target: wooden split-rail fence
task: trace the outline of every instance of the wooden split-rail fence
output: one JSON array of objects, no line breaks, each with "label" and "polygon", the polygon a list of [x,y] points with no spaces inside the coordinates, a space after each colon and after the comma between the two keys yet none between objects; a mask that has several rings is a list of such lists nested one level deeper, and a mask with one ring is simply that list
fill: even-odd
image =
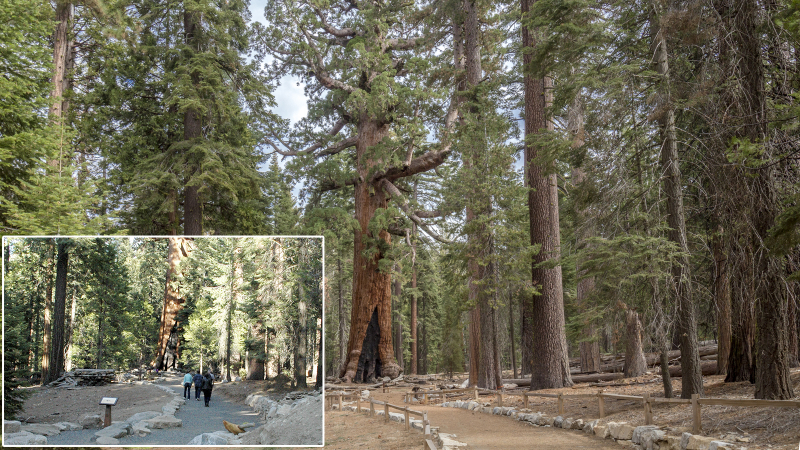
[{"label": "wooden split-rail fence", "polygon": [[455,394],[468,395],[477,401],[480,394],[494,395],[498,406],[502,407],[504,398],[510,396],[523,396],[523,408],[529,408],[529,397],[552,398],[557,399],[559,415],[565,415],[565,400],[573,398],[596,398],[598,403],[599,418],[605,418],[605,403],[606,399],[641,401],[644,411],[645,425],[653,425],[653,414],[652,407],[654,403],[671,403],[692,405],[693,434],[699,434],[702,428],[701,413],[701,405],[707,405],[749,407],[759,407],[800,408],[800,401],[792,400],[727,399],[723,398],[702,398],[697,394],[693,394],[691,399],[666,398],[652,397],[647,392],[642,396],[638,396],[606,393],[602,391],[596,393],[578,394],[554,394],[531,392],[510,392],[471,388],[455,389],[407,392],[404,402],[410,403],[411,396],[417,398],[421,397],[422,404],[427,405],[431,398],[441,396],[444,400],[448,394]]},{"label": "wooden split-rail fence", "polygon": [[[431,426],[426,412],[413,410],[406,406],[393,405],[388,402],[381,401],[371,398],[367,401],[361,398],[360,391],[344,394],[338,393],[332,393],[326,394],[326,409],[331,410],[335,402],[338,402],[338,408],[341,412],[345,398],[349,400],[354,398],[356,402],[356,412],[361,413],[363,408],[371,416],[376,415],[376,405],[383,406],[385,421],[390,422],[390,409],[394,409],[404,414],[404,422],[406,430],[411,430],[410,417],[412,416],[419,417],[422,422],[422,431],[426,437],[431,436]],[[425,450],[429,449],[436,450],[436,447],[431,439],[426,439]]]}]

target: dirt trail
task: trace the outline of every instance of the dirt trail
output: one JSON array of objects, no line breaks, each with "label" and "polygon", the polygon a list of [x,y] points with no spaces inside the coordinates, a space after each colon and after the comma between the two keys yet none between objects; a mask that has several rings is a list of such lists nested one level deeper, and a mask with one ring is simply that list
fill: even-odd
[{"label": "dirt trail", "polygon": [[[414,405],[412,409],[428,412],[428,417],[432,426],[439,428],[440,433],[455,434],[454,440],[468,444],[468,449],[475,450],[490,449],[494,450],[541,449],[564,448],[576,449],[619,450],[619,446],[612,442],[588,435],[580,431],[563,430],[544,427],[536,427],[514,420],[509,417],[479,413],[458,408],[444,408],[437,406]],[[383,401],[387,400],[393,405],[403,405],[403,393],[380,393],[372,390],[373,398]]]}]

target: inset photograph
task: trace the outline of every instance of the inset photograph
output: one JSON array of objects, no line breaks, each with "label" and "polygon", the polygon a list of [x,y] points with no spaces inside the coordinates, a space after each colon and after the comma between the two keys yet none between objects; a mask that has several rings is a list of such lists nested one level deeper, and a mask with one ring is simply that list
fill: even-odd
[{"label": "inset photograph", "polygon": [[323,237],[44,237],[3,237],[3,446],[264,446],[323,446],[322,366]]}]

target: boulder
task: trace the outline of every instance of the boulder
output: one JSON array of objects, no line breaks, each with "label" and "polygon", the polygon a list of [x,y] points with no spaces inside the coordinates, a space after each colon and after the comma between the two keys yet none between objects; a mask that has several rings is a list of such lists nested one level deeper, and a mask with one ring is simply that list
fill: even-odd
[{"label": "boulder", "polygon": [[575,419],[571,427],[569,428],[576,430],[582,430],[584,425],[584,421],[581,419]]},{"label": "boulder", "polygon": [[79,424],[71,422],[59,422],[55,424],[54,425],[58,427],[63,431],[72,431],[81,430],[84,428]]},{"label": "boulder", "polygon": [[154,418],[163,414],[155,411],[145,411],[143,412],[137,413],[129,417],[126,422],[133,424],[146,420]]},{"label": "boulder", "polygon": [[596,419],[585,423],[583,427],[583,431],[588,434],[590,434],[594,432],[594,428],[599,424],[599,420]]},{"label": "boulder", "polygon": [[93,434],[98,438],[103,437],[120,438],[126,436],[130,433],[132,429],[132,425],[127,422],[113,422],[110,426],[102,429]]},{"label": "boulder", "polygon": [[4,434],[16,433],[21,431],[21,422],[13,420],[4,420],[4,424],[3,433]]},{"label": "boulder", "polygon": [[631,439],[634,444],[643,444],[642,439],[642,434],[650,431],[657,430],[659,427],[652,425],[645,426],[641,426],[635,427]]},{"label": "boulder", "polygon": [[21,426],[21,431],[26,431],[33,434],[48,436],[52,436],[60,434],[61,430],[58,426],[51,424],[41,424],[35,423],[33,424],[26,424]]},{"label": "boulder", "polygon": [[148,427],[149,424],[143,420],[132,425],[131,434],[137,436],[142,437],[147,435],[151,433],[151,431]]},{"label": "boulder", "polygon": [[634,427],[629,424],[625,422],[609,422],[608,424],[609,430],[611,437],[617,440],[629,440],[632,438]]},{"label": "boulder", "polygon": [[574,419],[570,418],[566,418],[562,420],[561,427],[564,429],[571,429],[575,421]]},{"label": "boulder", "polygon": [[86,415],[80,419],[80,425],[85,429],[89,429],[102,428],[103,424],[104,424],[103,420],[100,415]]},{"label": "boulder", "polygon": [[709,446],[708,450],[734,449],[736,447],[732,444],[727,442],[721,441],[712,441]]},{"label": "boulder", "polygon": [[115,445],[119,444],[119,440],[115,438],[108,436],[101,436],[96,439],[96,443],[100,445]]},{"label": "boulder", "polygon": [[564,418],[560,416],[558,416],[553,419],[552,426],[559,428],[561,428],[564,420]]},{"label": "boulder", "polygon": [[716,440],[715,438],[696,435],[692,435],[685,432],[683,436],[689,435],[686,441],[686,447],[683,446],[683,438],[681,444],[681,450],[704,450],[708,449],[712,442]]},{"label": "boulder", "polygon": [[290,414],[292,408],[291,405],[286,404],[281,406],[280,406],[275,413],[275,416],[280,417]]},{"label": "boulder", "polygon": [[204,433],[195,437],[186,445],[228,445],[228,439],[218,435],[211,433]]},{"label": "boulder", "polygon": [[608,425],[596,425],[593,430],[594,434],[599,437],[602,438],[606,438],[610,436],[610,433]]},{"label": "boulder", "polygon": [[148,427],[154,429],[159,429],[177,427],[182,427],[182,420],[178,419],[171,415],[163,415],[145,421]]},{"label": "boulder", "polygon": [[19,431],[21,432],[3,434],[3,446],[26,445],[47,445],[47,439],[45,436],[39,435],[24,431]]}]

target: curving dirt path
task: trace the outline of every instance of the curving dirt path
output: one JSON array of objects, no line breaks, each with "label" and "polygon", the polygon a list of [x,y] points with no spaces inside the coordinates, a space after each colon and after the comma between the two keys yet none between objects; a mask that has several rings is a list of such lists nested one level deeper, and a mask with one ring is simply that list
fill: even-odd
[{"label": "curving dirt path", "polygon": [[[427,412],[432,426],[438,427],[440,432],[453,435],[455,440],[466,443],[469,450],[490,450],[546,449],[559,448],[603,450],[619,450],[619,446],[613,442],[575,430],[564,430],[545,427],[537,427],[517,421],[509,417],[479,413],[458,408],[444,408],[437,406],[413,405],[412,409]],[[403,393],[390,393],[384,394],[372,392],[376,400],[388,400],[391,404],[403,405]]]}]

